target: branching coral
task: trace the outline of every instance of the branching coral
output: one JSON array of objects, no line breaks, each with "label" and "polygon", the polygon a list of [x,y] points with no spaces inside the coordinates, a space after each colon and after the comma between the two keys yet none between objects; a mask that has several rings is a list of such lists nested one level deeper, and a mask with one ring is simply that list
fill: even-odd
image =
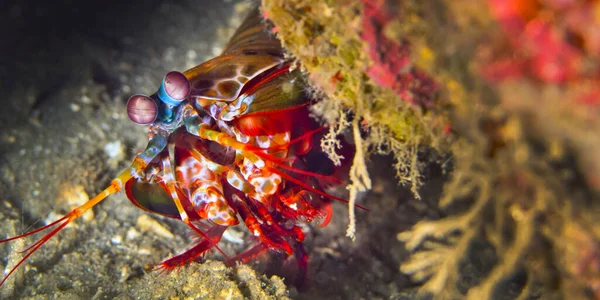
[{"label": "branching coral", "polygon": [[[476,287],[472,288],[467,294],[470,299],[499,298],[502,294],[498,287],[513,277],[516,272],[523,269],[527,274],[527,287],[534,287],[530,290],[523,290],[522,298],[539,292],[539,286],[546,288],[543,292],[546,297],[559,292],[564,295],[582,292],[582,282],[589,282],[590,287],[597,289],[598,265],[588,269],[580,264],[584,261],[597,261],[599,234],[583,228],[593,226],[593,213],[572,207],[586,205],[580,201],[589,200],[567,192],[567,187],[573,183],[564,177],[566,169],[558,169],[538,151],[522,140],[505,149],[497,149],[492,159],[482,156],[464,146],[459,149],[470,158],[462,160],[458,156],[456,170],[463,176],[454,176],[447,186],[445,196],[440,203],[445,206],[460,205],[465,201],[469,203],[462,213],[439,220],[420,221],[409,231],[399,234],[398,238],[406,243],[408,249],[418,251],[400,268],[404,273],[411,274],[415,280],[422,281],[430,277],[423,289],[438,295],[447,293],[457,282],[458,263],[469,259],[468,245],[482,239],[495,248],[498,262]],[[554,268],[561,270],[559,291],[555,291],[554,278],[548,278],[546,272]],[[536,255],[548,255],[553,258],[549,261],[540,261]],[[443,248],[431,241],[446,242]],[[428,265],[422,266],[424,258]],[[565,256],[565,251],[571,253]]]},{"label": "branching coral", "polygon": [[[527,144],[516,143],[520,146],[495,150],[494,157],[489,157],[468,145],[459,145],[461,152],[465,157],[456,156],[457,165],[455,171],[461,175],[455,177],[447,184],[445,196],[440,202],[443,207],[457,206],[466,207],[461,213],[438,220],[420,221],[409,231],[399,234],[398,238],[406,243],[407,248],[416,252],[409,261],[402,265],[401,270],[412,275],[415,280],[422,281],[430,277],[422,290],[441,295],[452,291],[459,277],[459,263],[470,260],[468,248],[474,243],[483,240],[494,247],[498,263],[486,275],[478,285],[470,290],[467,295],[469,299],[482,299],[500,297],[503,293],[496,290],[502,283],[513,278],[515,273],[526,267],[526,258],[538,250],[533,243],[543,239],[552,239],[561,233],[553,232],[554,228],[560,228],[559,223],[568,222],[568,216],[561,216],[567,201],[555,170],[532,149],[523,149]],[[528,284],[536,285],[542,276],[533,269],[527,269]],[[419,267],[424,257],[428,257],[430,263],[424,270]],[[444,248],[431,241],[445,242]],[[422,273],[429,269],[431,273]]]}]

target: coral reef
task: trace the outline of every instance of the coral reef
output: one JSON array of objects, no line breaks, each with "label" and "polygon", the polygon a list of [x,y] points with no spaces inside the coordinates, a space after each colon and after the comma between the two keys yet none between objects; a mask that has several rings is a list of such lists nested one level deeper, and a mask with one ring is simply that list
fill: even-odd
[{"label": "coral reef", "polygon": [[402,100],[412,104],[430,107],[433,105],[438,90],[438,86],[433,79],[414,64],[411,55],[412,50],[411,43],[406,39],[397,36],[400,23],[396,18],[395,10],[383,1],[363,0],[362,27],[361,37],[367,45],[369,57],[371,62],[366,71],[370,78],[381,87],[391,89],[400,96]]},{"label": "coral reef", "polygon": [[[357,149],[350,172],[350,223],[347,236],[354,237],[354,201],[358,192],[369,189],[371,185],[363,159],[371,153],[394,153],[397,175],[401,183],[409,185],[417,197],[421,181],[418,153],[424,144],[434,149],[444,149],[446,144],[444,132],[447,122],[443,113],[434,114],[429,111],[437,96],[437,85],[402,55],[411,51],[407,41],[396,42],[384,35],[380,27],[397,24],[389,21],[394,17],[379,12],[386,8],[374,6],[370,11],[362,11],[362,3],[355,1],[262,1],[265,16],[275,24],[274,30],[291,56],[298,60],[302,69],[308,74],[317,98],[328,98],[312,107],[314,113],[329,124],[329,132],[322,141],[322,148],[335,162],[340,160],[338,136],[352,126],[353,140]],[[373,45],[365,54],[364,39],[385,43]],[[402,74],[394,74],[392,68],[403,68]],[[360,30],[366,24],[371,24],[369,32]],[[361,135],[361,130],[370,132],[365,139]],[[379,58],[376,64],[370,64],[373,57]]]},{"label": "coral reef", "polygon": [[[600,218],[598,172],[600,137],[598,85],[598,39],[594,29],[598,27],[599,1],[544,1],[400,0],[358,1],[263,0],[265,16],[273,21],[277,33],[292,56],[300,62],[321,97],[327,98],[313,110],[330,123],[331,134],[324,144],[331,157],[335,157],[336,143],[334,139],[346,127],[353,126],[353,136],[363,155],[391,151],[398,161],[397,168],[401,184],[411,183],[415,194],[423,177],[418,173],[442,156],[441,166],[449,173],[439,205],[440,218],[421,221],[397,236],[412,253],[399,269],[421,285],[421,291],[442,298],[466,297],[472,299],[543,297],[547,299],[565,297],[600,298]],[[363,158],[355,158],[354,183],[368,182]]]}]

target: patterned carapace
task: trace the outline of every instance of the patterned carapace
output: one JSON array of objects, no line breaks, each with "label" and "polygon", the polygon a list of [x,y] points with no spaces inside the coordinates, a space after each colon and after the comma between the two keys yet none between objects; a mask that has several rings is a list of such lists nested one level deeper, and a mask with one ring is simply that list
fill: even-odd
[{"label": "patterned carapace", "polygon": [[[24,237],[48,229],[53,229],[25,251],[24,257],[8,274],[4,280],[27,258],[60,230],[111,194],[124,190],[131,202],[146,211],[181,220],[201,237],[195,245],[183,253],[162,262],[158,268],[171,268],[198,258],[214,247],[230,261],[246,261],[267,250],[273,250],[295,255],[299,268],[299,284],[304,280],[307,266],[307,257],[302,244],[304,235],[298,224],[320,217],[327,223],[331,214],[329,199],[344,201],[322,191],[322,183],[340,183],[332,176],[333,164],[311,145],[319,128],[309,116],[307,107],[312,100],[305,94],[305,86],[299,73],[284,57],[280,42],[264,28],[268,26],[256,8],[246,19],[225,48],[221,55],[183,73],[171,72],[165,76],[158,91],[151,96],[133,95],[127,103],[127,112],[133,122],[149,126],[149,140],[146,149],[135,157],[130,167],[113,179],[110,186],[87,202],[53,223],[25,234],[0,241],[5,242]],[[237,225],[242,221],[255,238],[254,246],[242,253],[230,258],[217,245],[227,227]]]}]

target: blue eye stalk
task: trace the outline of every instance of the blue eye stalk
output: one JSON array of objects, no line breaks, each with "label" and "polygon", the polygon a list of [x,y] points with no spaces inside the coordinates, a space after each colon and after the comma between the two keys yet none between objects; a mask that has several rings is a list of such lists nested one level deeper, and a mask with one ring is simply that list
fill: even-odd
[{"label": "blue eye stalk", "polygon": [[182,72],[172,71],[165,75],[162,81],[159,89],[157,93],[150,97],[142,95],[135,95],[130,98],[127,103],[127,110],[129,118],[136,124],[145,125],[151,124],[157,119],[166,123],[171,123],[175,118],[175,113],[177,106],[185,100],[189,95],[191,91],[191,86],[189,81]]}]

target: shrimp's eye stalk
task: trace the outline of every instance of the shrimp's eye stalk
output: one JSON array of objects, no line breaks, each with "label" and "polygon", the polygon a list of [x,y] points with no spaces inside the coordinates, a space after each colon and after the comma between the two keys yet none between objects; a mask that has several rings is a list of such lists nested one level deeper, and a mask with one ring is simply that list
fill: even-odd
[{"label": "shrimp's eye stalk", "polygon": [[134,95],[129,98],[127,105],[127,113],[130,120],[137,124],[143,125],[147,125],[155,121],[158,115],[158,109],[157,105],[154,100],[147,96],[143,95]]},{"label": "shrimp's eye stalk", "polygon": [[180,72],[173,71],[166,74],[162,82],[158,92],[158,96],[160,100],[166,104],[173,106],[176,106],[189,96],[191,90],[191,86],[189,80]]}]

